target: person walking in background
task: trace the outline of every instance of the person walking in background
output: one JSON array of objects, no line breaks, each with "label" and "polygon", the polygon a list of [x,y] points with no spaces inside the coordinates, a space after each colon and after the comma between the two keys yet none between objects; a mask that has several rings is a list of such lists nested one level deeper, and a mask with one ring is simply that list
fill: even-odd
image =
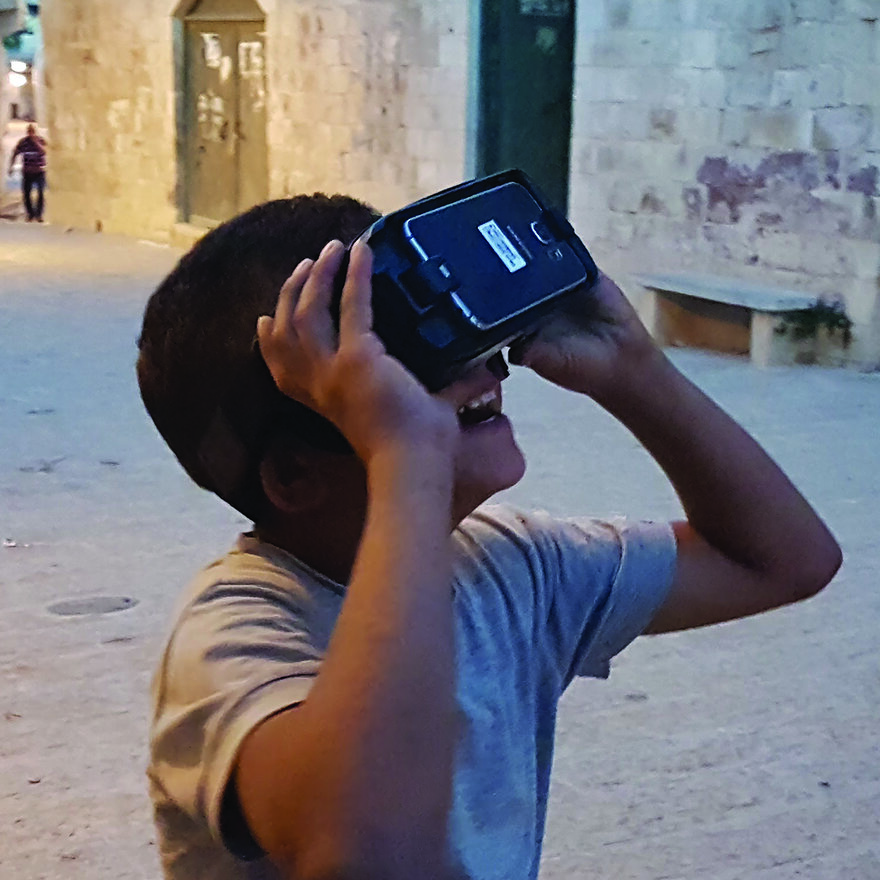
[{"label": "person walking in background", "polygon": [[[35,124],[28,124],[26,136],[20,139],[16,145],[10,158],[9,171],[11,175],[17,156],[22,155],[22,190],[23,200],[27,215],[27,222],[43,222],[46,157],[46,141],[38,135]],[[36,204],[33,203],[33,189],[37,192]]]}]

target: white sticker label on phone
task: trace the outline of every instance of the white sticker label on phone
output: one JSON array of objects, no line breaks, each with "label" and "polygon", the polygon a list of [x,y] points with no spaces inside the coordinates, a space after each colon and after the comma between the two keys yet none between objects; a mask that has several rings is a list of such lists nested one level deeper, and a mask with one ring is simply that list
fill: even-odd
[{"label": "white sticker label on phone", "polygon": [[479,231],[511,273],[513,273],[526,266],[526,261],[494,220],[490,220],[477,227]]}]

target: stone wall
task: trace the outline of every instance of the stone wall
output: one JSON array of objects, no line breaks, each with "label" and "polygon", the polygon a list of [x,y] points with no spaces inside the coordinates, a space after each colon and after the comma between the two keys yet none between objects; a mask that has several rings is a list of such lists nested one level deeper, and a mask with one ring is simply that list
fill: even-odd
[{"label": "stone wall", "polygon": [[[467,6],[454,0],[376,0],[370,3],[297,0],[262,0],[266,21],[270,196],[320,190],[349,192],[386,211],[463,178],[467,87]],[[141,0],[137,4],[105,0],[46,0],[44,8],[49,128],[52,146],[50,212],[53,222],[168,240],[178,220],[174,52],[173,23],[178,4],[169,0]]]},{"label": "stone wall", "polygon": [[467,4],[452,0],[376,0],[368,3],[278,2],[277,21],[269,36],[271,81],[270,162],[272,191],[277,194],[318,190],[344,191],[369,201],[387,211],[442,187],[459,182],[465,174],[465,131],[468,66]]},{"label": "stone wall", "polygon": [[600,261],[615,271],[683,271],[720,274],[806,291],[843,305],[854,323],[854,342],[837,359],[867,365],[880,361],[880,316],[877,309],[880,242],[880,4],[874,0],[599,0],[579,5],[571,190],[571,218]]},{"label": "stone wall", "polygon": [[[803,290],[843,305],[854,322],[854,344],[837,358],[866,365],[880,361],[880,88],[880,2],[866,0],[583,0],[578,4],[570,211],[574,224],[602,264],[618,274],[649,269],[711,273]],[[469,48],[474,43],[467,6],[462,0],[261,0],[267,25],[269,187],[271,197],[318,190],[351,192],[386,211],[468,176]],[[57,222],[167,240],[178,219],[173,20],[178,5],[169,0],[125,4],[110,0],[48,0],[44,5],[51,160],[50,217]]]},{"label": "stone wall", "polygon": [[168,0],[141,0],[137,3],[120,3],[109,0],[43,0],[42,13],[45,54],[45,85],[50,149],[48,178],[47,209],[51,221],[71,226],[112,231],[166,241],[175,219],[175,170],[174,89],[172,35]]}]

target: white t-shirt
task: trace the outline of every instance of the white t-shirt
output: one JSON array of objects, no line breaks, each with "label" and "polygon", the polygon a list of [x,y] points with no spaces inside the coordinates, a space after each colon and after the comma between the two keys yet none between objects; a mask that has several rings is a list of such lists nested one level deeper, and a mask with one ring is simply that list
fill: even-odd
[{"label": "white t-shirt", "polygon": [[[647,627],[668,592],[674,570],[675,544],[669,524],[564,520],[499,506],[480,508],[453,532],[457,699],[465,721],[457,750],[449,833],[451,851],[465,874],[474,880],[536,878],[543,835],[558,697],[575,675],[608,676],[609,661]],[[281,876],[255,846],[242,819],[230,781],[243,739],[264,719],[305,699],[317,675],[345,595],[345,588],[315,572],[284,551],[244,534],[229,554],[203,571],[183,597],[153,685],[154,709],[149,776],[163,867],[170,880],[262,880]]]}]

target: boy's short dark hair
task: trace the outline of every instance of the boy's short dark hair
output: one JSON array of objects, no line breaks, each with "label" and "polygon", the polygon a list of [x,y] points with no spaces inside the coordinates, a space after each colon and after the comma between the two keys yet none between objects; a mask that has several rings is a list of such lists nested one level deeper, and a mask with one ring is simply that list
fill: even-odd
[{"label": "boy's short dark hair", "polygon": [[257,317],[273,313],[281,286],[301,259],[316,258],[325,244],[334,238],[349,243],[379,216],[372,207],[346,196],[316,194],[272,201],[258,206],[213,229],[198,241],[154,292],[146,306],[140,338],[137,372],[142,399],[155,425],[191,478],[255,521],[259,519],[266,503],[258,471],[269,440],[283,430],[293,439],[319,449],[350,453],[351,448],[331,423],[282,394],[275,385],[255,345]]}]

